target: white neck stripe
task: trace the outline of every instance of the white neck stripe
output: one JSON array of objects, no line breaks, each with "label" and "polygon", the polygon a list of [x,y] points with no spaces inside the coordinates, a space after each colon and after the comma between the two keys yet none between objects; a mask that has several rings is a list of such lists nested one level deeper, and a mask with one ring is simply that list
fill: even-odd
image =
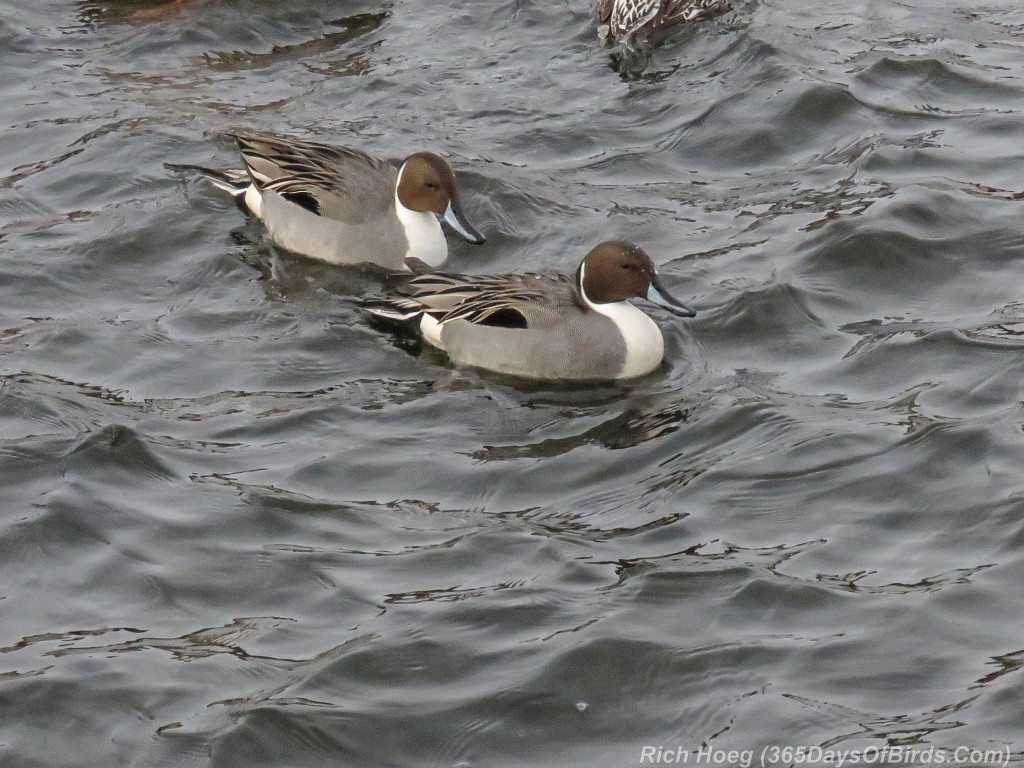
[{"label": "white neck stripe", "polygon": [[399,171],[394,191],[395,212],[402,226],[407,242],[406,258],[418,258],[432,267],[440,266],[447,258],[447,243],[437,218],[432,212],[418,212],[404,206],[398,196],[398,189],[405,167],[404,162]]},{"label": "white neck stripe", "polygon": [[589,299],[584,288],[585,267],[585,263],[581,263],[578,275],[578,290],[586,305],[593,310],[600,312],[596,304]]}]

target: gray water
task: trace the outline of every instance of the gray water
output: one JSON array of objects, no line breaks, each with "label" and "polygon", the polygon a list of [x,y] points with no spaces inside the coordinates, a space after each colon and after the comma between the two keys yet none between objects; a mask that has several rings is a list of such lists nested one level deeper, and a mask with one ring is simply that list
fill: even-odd
[{"label": "gray water", "polygon": [[[774,745],[869,751],[885,747],[1002,750],[996,763],[1024,764],[1024,294],[1024,12],[1018,2],[740,0],[727,15],[679,31],[639,63],[598,45],[588,0],[196,1],[172,8],[133,3],[6,0],[0,26],[0,764],[19,768],[113,766],[635,766],[652,746],[697,760],[701,748],[754,752]],[[236,126],[344,143],[393,159],[425,147],[445,154],[458,172],[468,216],[490,239],[480,248],[451,237],[450,268],[462,271],[569,270],[601,239],[631,238],[652,254],[671,293],[700,310],[693,322],[648,309],[666,334],[666,362],[656,373],[623,386],[536,386],[455,367],[408,335],[368,323],[359,302],[386,289],[379,275],[317,264],[278,250],[221,192],[163,162],[232,166],[238,157],[218,132]]]}]

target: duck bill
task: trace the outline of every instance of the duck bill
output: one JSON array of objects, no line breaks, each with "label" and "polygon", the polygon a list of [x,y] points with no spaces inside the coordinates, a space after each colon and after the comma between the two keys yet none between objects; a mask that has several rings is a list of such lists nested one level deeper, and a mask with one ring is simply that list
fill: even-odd
[{"label": "duck bill", "polygon": [[646,295],[647,300],[666,309],[675,315],[682,317],[695,317],[696,311],[688,307],[680,302],[668,293],[657,276],[652,281],[650,286]]},{"label": "duck bill", "polygon": [[475,244],[481,244],[485,242],[485,238],[466,220],[461,208],[456,201],[451,201],[444,213],[442,218],[450,227],[469,242]]}]

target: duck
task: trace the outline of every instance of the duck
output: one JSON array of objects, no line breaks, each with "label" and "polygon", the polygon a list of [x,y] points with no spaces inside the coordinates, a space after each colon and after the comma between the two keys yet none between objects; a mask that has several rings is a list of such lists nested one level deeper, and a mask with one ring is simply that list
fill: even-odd
[{"label": "duck", "polygon": [[649,316],[629,302],[642,297],[679,317],[692,318],[697,313],[670,295],[660,279],[650,256],[635,243],[613,239],[591,248],[573,275],[550,273],[470,275],[435,272],[414,276],[397,289],[401,295],[372,300],[366,307],[372,317],[406,323],[417,322],[424,341],[447,354],[457,364],[532,380],[595,381],[630,379],[649,374],[662,363],[665,343],[660,328]]},{"label": "duck", "polygon": [[435,269],[447,259],[448,247],[438,216],[469,243],[483,244],[486,238],[470,224],[464,213],[454,172],[446,160],[431,151],[418,151],[406,157],[399,167],[352,148],[265,133],[233,131],[224,134],[236,141],[245,168],[241,170],[218,170],[196,165],[166,164],[169,169],[196,171],[234,197],[266,226],[270,238],[282,247],[300,255],[338,265],[370,264],[392,272],[423,271],[423,265]]},{"label": "duck", "polygon": [[691,21],[725,9],[727,0],[600,0],[597,6],[598,33],[599,39],[617,38],[621,39],[633,36],[648,36],[681,23]]}]

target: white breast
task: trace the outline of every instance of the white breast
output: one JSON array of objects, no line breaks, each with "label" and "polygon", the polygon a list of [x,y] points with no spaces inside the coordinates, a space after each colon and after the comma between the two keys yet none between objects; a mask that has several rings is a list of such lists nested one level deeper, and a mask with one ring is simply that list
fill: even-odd
[{"label": "white breast", "polygon": [[586,300],[592,309],[609,318],[614,322],[626,344],[626,357],[622,371],[618,374],[618,378],[630,378],[643,375],[653,370],[661,363],[664,353],[664,341],[660,329],[652,319],[627,301],[607,304],[594,304]]}]

